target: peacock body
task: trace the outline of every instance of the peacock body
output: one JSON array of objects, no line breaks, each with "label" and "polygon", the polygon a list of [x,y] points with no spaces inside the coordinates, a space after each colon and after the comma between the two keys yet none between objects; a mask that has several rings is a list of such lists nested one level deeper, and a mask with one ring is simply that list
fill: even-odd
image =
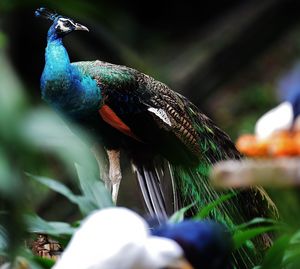
[{"label": "peacock body", "polygon": [[[224,192],[217,191],[210,186],[208,176],[211,165],[218,161],[226,159],[239,159],[240,155],[229,137],[221,130],[193,104],[183,96],[173,91],[166,85],[145,74],[133,69],[100,61],[87,61],[71,63],[67,52],[62,42],[62,38],[67,34],[75,30],[87,30],[87,28],[75,22],[71,19],[50,13],[43,8],[36,11],[36,15],[46,17],[54,21],[48,32],[45,59],[45,66],[41,79],[42,98],[58,111],[90,130],[106,150],[124,151],[131,160],[148,210],[151,214],[166,217],[181,207],[194,204],[189,213],[193,214],[203,207],[219,198]],[[256,217],[266,216],[270,213],[268,196],[260,188],[236,193],[232,190],[226,191],[237,195],[213,210],[211,217],[230,226],[244,222]],[[251,268],[259,262],[260,252],[266,243],[260,240],[252,250],[242,249],[235,257],[235,264],[240,268]]]}]

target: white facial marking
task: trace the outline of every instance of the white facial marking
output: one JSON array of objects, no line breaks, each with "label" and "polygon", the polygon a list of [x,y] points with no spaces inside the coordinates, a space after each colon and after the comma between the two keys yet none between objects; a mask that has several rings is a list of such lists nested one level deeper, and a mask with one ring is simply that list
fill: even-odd
[{"label": "white facial marking", "polygon": [[60,18],[59,20],[64,22],[69,21],[71,21],[65,18]]},{"label": "white facial marking", "polygon": [[159,109],[151,107],[152,108],[148,108],[148,111],[152,112],[154,114],[159,117],[162,121],[166,123],[167,125],[172,126],[171,123],[171,122],[167,114],[163,109]]},{"label": "white facial marking", "polygon": [[70,30],[70,27],[65,26],[65,23],[68,22],[74,26],[76,25],[71,21],[71,20],[63,18],[60,18],[57,23],[56,27],[55,27],[57,30],[58,26],[62,32],[66,32]]}]

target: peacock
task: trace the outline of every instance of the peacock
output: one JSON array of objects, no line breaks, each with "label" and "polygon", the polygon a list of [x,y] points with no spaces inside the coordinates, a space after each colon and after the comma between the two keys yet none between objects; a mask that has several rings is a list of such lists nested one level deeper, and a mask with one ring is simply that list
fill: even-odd
[{"label": "peacock", "polygon": [[[51,12],[43,7],[35,11],[36,16],[45,18],[53,22],[48,32],[45,56],[45,65],[41,78],[41,98],[57,111],[90,131],[96,139],[95,143],[102,145],[106,152],[109,162],[109,175],[106,183],[112,190],[112,198],[116,203],[121,179],[120,152],[125,153],[130,160],[139,185],[147,209],[150,215],[165,219],[180,208],[192,205],[186,214],[192,216],[205,206],[215,201],[225,194],[231,193],[233,197],[212,210],[210,217],[231,227],[257,217],[269,216],[276,213],[272,202],[263,189],[217,191],[210,185],[209,178],[210,167],[219,160],[241,158],[229,136],[219,128],[192,103],[186,98],[155,79],[134,69],[97,60],[91,61],[71,62],[62,40],[68,34],[74,31],[88,31],[88,28],[67,17]],[[257,239],[253,247],[245,248],[235,254],[234,261],[238,268],[251,268],[258,263],[263,249],[270,243],[270,238],[265,235]]]}]

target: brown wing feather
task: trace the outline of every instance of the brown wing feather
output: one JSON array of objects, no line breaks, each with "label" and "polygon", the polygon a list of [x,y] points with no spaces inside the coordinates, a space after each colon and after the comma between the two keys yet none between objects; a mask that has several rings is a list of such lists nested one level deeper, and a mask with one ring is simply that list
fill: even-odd
[{"label": "brown wing feather", "polygon": [[177,93],[173,91],[165,84],[155,80],[147,75],[143,75],[143,82],[148,90],[153,93],[150,103],[147,103],[147,105],[151,104],[153,106],[164,110],[170,120],[171,126],[170,126],[162,121],[157,117],[154,118],[161,126],[169,131],[173,132],[180,141],[190,149],[193,154],[199,155],[200,151],[199,140],[199,136],[193,125],[192,121],[186,110],[185,105],[182,99],[182,96]]}]

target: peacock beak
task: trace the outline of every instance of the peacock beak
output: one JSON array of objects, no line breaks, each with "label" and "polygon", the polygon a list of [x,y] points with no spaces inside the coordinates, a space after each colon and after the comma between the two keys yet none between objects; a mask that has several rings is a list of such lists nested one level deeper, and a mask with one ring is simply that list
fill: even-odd
[{"label": "peacock beak", "polygon": [[89,29],[87,27],[82,25],[78,23],[76,23],[75,26],[75,30],[88,31],[89,33]]}]

